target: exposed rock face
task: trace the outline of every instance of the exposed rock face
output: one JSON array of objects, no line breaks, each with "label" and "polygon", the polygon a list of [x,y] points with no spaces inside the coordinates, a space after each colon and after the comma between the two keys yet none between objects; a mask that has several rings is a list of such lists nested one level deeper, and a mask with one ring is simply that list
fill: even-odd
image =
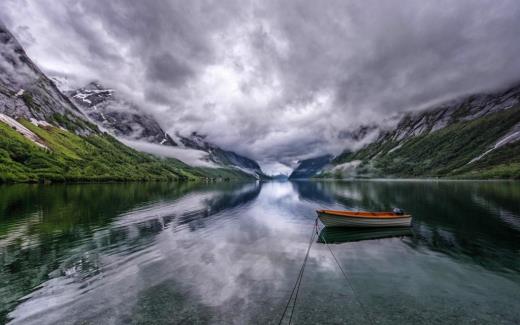
[{"label": "exposed rock face", "polygon": [[380,141],[388,137],[394,141],[400,141],[413,137],[430,133],[460,121],[467,121],[475,119],[504,110],[508,109],[520,103],[520,84],[507,90],[491,94],[476,94],[435,107],[428,109],[425,111],[407,115],[403,117],[395,129],[387,133],[381,135]]},{"label": "exposed rock face", "polygon": [[53,82],[42,73],[34,63],[30,60],[21,46],[10,32],[0,23],[0,112],[15,119],[22,118],[29,120],[34,119],[40,121],[46,121],[54,125],[63,127],[78,134],[88,134],[99,131],[96,126],[88,122],[86,118],[70,100],[59,91]]},{"label": "exposed rock face", "polygon": [[57,88],[53,81],[44,75],[28,57],[20,45],[5,27],[0,26],[0,183],[9,182],[57,182],[179,180],[206,178],[251,178],[236,172],[222,169],[209,171],[190,167],[176,159],[161,159],[132,150],[108,134],[101,132],[95,124]]},{"label": "exposed rock face", "polygon": [[288,179],[303,179],[312,177],[319,173],[322,169],[330,163],[332,159],[332,155],[326,155],[318,157],[304,160],[300,161],[297,167],[291,174]]},{"label": "exposed rock face", "polygon": [[[325,168],[323,175],[341,174],[343,169],[348,170],[347,174],[357,176],[442,176],[473,175],[477,177],[491,175],[495,177],[516,177],[516,164],[519,159],[520,121],[520,84],[506,90],[483,94],[476,94],[446,103],[426,110],[405,115],[394,129],[381,133],[377,139],[359,150],[346,151],[334,159],[330,165]],[[353,171],[351,162],[358,162]],[[346,165],[350,168],[340,168]]]},{"label": "exposed rock face", "polygon": [[344,131],[339,134],[339,138],[342,139],[352,140],[357,141],[361,141],[373,133],[379,131],[379,127],[376,125],[362,125],[362,126],[358,128],[351,131]]},{"label": "exposed rock face", "polygon": [[73,91],[69,91],[67,94],[87,115],[101,127],[116,136],[128,139],[144,141],[164,145],[177,146],[175,142],[161,127],[153,117],[140,111],[138,107],[122,99],[116,98],[114,90],[104,88],[99,84],[93,82],[82,88]]},{"label": "exposed rock face", "polygon": [[259,178],[265,178],[266,176],[261,169],[257,162],[249,158],[239,155],[232,151],[225,150],[209,142],[205,141],[205,137],[195,133],[194,133],[188,137],[179,136],[181,143],[186,147],[205,151],[209,153],[210,160],[217,164],[227,166],[234,166],[247,173],[255,175]]},{"label": "exposed rock face", "polygon": [[259,178],[267,178],[256,161],[221,148],[207,141],[204,136],[194,133],[188,136],[175,135],[176,141],[162,128],[154,117],[144,113],[141,108],[118,96],[114,90],[105,88],[98,83],[93,82],[83,88],[67,92],[68,96],[94,121],[102,128],[118,137],[133,140],[138,140],[161,145],[182,147],[204,151],[208,153],[208,159],[218,165],[232,167]]},{"label": "exposed rock face", "polygon": [[[8,125],[26,138],[28,139],[38,146],[45,149],[50,150],[44,142],[35,134],[24,126],[14,119],[4,114],[0,113],[0,122],[2,122]],[[36,125],[39,123],[35,120],[33,120]]]}]

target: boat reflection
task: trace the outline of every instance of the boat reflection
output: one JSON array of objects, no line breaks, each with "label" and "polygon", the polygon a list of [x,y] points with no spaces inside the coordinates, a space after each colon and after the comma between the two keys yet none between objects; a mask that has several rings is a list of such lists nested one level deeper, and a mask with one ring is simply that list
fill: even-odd
[{"label": "boat reflection", "polygon": [[378,239],[394,237],[404,237],[414,235],[410,227],[383,228],[366,228],[350,229],[342,227],[328,227],[322,229],[319,235],[318,243],[336,244],[359,241]]}]

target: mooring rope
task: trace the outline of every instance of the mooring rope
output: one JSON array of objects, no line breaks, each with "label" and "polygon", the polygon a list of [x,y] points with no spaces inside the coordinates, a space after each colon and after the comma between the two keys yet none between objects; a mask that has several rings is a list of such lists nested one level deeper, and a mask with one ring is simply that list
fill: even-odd
[{"label": "mooring rope", "polygon": [[[296,305],[299,291],[301,283],[303,276],[303,269],[300,277],[300,281],[297,287],[293,305],[289,319],[289,325],[291,324],[292,319]],[[318,226],[318,218],[315,219],[315,224],[314,228],[316,229]],[[314,236],[312,236],[311,239],[311,247],[313,242],[314,244]],[[307,259],[309,255],[309,253],[308,252],[306,258]],[[306,263],[306,262],[307,261],[303,262]],[[319,236],[317,233],[316,234]],[[310,247],[309,250],[310,252]]]},{"label": "mooring rope", "polygon": [[[314,244],[314,240],[316,233],[314,227],[312,233],[306,253],[305,257],[299,272],[295,285],[294,285],[288,300],[281,317],[278,324],[281,325],[288,309],[291,301],[296,290],[296,295],[294,301],[289,320],[289,324],[291,323],[293,314],[295,308],[297,295],[301,284],[301,280],[303,276],[304,271],[313,242]],[[315,227],[317,227],[317,217],[315,223]]]},{"label": "mooring rope", "polygon": [[369,323],[373,325],[375,323],[368,312],[363,304],[358,298],[355,290],[351,282],[347,273],[340,264],[337,258],[333,252],[331,248],[325,239],[323,235],[322,237],[318,232],[318,227],[316,224],[315,230],[316,228],[316,233],[320,239],[324,242],[326,246],[329,250],[335,262],[339,268],[351,290],[353,292],[353,296],[356,301],[365,315],[366,319],[368,319]]},{"label": "mooring rope", "polygon": [[311,236],[304,260],[300,269],[299,273],[281,317],[279,321],[278,325],[281,325],[289,307],[294,295],[294,300],[289,317],[289,325],[291,324],[294,312],[297,302],[298,295],[302,280],[305,268],[315,236],[322,240],[325,245],[328,249],[346,281],[352,292],[355,300],[360,307],[370,324],[374,325],[375,323],[366,309],[362,302],[358,299],[357,294],[352,284],[348,274],[343,268],[329,245],[324,237],[319,233],[318,218],[316,218],[314,223],[313,232]]}]

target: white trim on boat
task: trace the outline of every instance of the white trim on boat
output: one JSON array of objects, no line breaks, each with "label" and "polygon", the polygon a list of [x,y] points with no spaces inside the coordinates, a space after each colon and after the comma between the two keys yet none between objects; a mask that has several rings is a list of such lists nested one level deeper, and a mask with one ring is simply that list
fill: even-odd
[{"label": "white trim on boat", "polygon": [[369,217],[371,218],[353,217],[345,216],[328,214],[326,213],[318,212],[318,216],[321,222],[327,227],[406,227],[411,226],[412,216],[410,215],[398,216],[400,217],[385,218]]}]

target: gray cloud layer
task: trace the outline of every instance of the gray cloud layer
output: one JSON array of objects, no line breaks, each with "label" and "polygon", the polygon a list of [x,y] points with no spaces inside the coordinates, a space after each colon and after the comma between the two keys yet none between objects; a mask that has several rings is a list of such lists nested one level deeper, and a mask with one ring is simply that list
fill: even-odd
[{"label": "gray cloud layer", "polygon": [[269,169],[280,169],[298,159],[327,152],[336,153],[351,145],[339,136],[357,125],[382,121],[397,112],[416,109],[466,93],[504,86],[520,79],[520,3],[516,1],[372,1],[195,1],[65,0],[58,2],[47,0],[3,0],[0,4],[0,17],[20,39],[31,57],[49,74],[66,76],[77,86],[94,79],[116,88],[157,116],[166,129],[187,133],[193,131],[206,134],[213,142],[257,159]]}]

